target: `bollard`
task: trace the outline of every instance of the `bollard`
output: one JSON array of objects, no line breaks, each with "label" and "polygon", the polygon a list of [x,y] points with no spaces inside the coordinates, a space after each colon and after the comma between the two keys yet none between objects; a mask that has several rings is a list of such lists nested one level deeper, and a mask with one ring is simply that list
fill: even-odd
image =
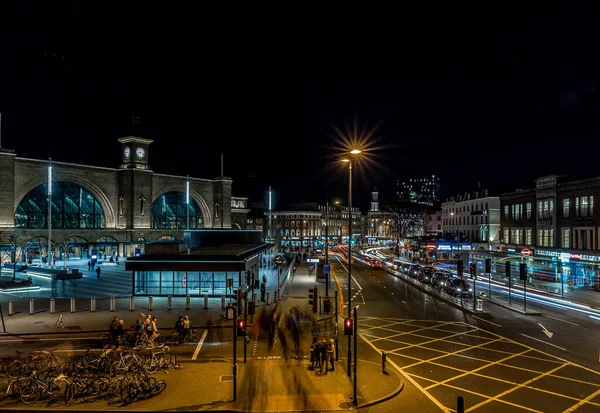
[{"label": "bollard", "polygon": [[8,309],[9,314],[8,315],[10,316],[14,314],[14,305],[13,300],[9,300],[9,304]]},{"label": "bollard", "polygon": [[465,412],[464,407],[464,400],[462,396],[458,396],[457,399],[457,408],[456,412],[459,413],[463,413]]},{"label": "bollard", "polygon": [[270,292],[267,292],[266,295],[266,305],[270,305]]},{"label": "bollard", "polygon": [[115,311],[115,297],[110,297],[110,311],[113,312]]},{"label": "bollard", "polygon": [[154,297],[150,296],[148,298],[148,310],[151,311],[153,310],[153,298]]},{"label": "bollard", "polygon": [[35,310],[34,309],[34,299],[30,299],[29,306],[29,313],[30,315],[34,314]]},{"label": "bollard", "polygon": [[70,312],[73,313],[75,312],[75,298],[70,298]]},{"label": "bollard", "polygon": [[131,297],[130,298],[129,309],[130,311],[134,311],[135,309],[135,301],[133,296]]},{"label": "bollard", "polygon": [[226,306],[225,299],[225,295],[222,295],[221,298],[221,307],[224,309]]},{"label": "bollard", "polygon": [[208,309],[208,295],[204,295],[204,309]]},{"label": "bollard", "polygon": [[50,313],[53,314],[55,313],[55,300],[56,299],[52,298],[50,300]]},{"label": "bollard", "polygon": [[96,308],[96,299],[92,297],[91,299],[90,297],[90,310],[91,312],[95,312]]},{"label": "bollard", "polygon": [[186,310],[190,310],[191,308],[191,299],[190,295],[187,295],[186,298]]},{"label": "bollard", "polygon": [[382,351],[382,374],[387,374],[386,369],[386,365],[387,357],[386,353]]},{"label": "bollard", "polygon": [[170,295],[168,295],[167,300],[167,310],[172,310],[172,296]]}]

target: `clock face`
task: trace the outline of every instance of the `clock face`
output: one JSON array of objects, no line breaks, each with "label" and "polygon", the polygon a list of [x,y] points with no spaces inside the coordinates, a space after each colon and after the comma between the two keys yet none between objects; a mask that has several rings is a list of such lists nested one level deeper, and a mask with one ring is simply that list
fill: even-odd
[{"label": "clock face", "polygon": [[142,159],[143,158],[145,154],[145,150],[142,148],[140,147],[136,149],[136,156],[140,159]]},{"label": "clock face", "polygon": [[129,147],[125,147],[124,150],[124,155],[125,159],[129,159],[131,155],[131,152]]}]

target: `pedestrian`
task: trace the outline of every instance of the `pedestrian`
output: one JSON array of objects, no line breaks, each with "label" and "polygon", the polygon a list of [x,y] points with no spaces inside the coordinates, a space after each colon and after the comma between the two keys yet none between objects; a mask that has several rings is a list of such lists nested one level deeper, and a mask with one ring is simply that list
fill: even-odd
[{"label": "pedestrian", "polygon": [[267,281],[267,277],[266,274],[263,274],[262,280],[265,285],[266,285]]},{"label": "pedestrian", "polygon": [[119,319],[118,317],[114,317],[109,327],[109,330],[111,334],[112,340],[112,344],[115,346],[119,345],[118,344],[118,333]]},{"label": "pedestrian", "polygon": [[53,257],[52,262],[52,267],[55,267],[56,265],[56,257]]},{"label": "pedestrian", "polygon": [[265,302],[266,286],[264,282],[262,282],[260,287],[261,299],[260,297],[261,302]]},{"label": "pedestrian", "polygon": [[179,337],[179,344],[183,344],[184,338],[184,336],[182,336],[183,332],[183,316],[179,316],[175,324],[175,327],[174,327]]},{"label": "pedestrian", "polygon": [[323,374],[323,368],[326,367],[327,359],[326,360],[327,354],[327,343],[325,338],[323,337],[320,342],[319,349],[319,363],[320,361],[319,372],[321,374]]},{"label": "pedestrian", "polygon": [[310,348],[310,360],[311,364],[310,369],[313,370],[315,369],[315,365],[317,360],[316,353],[316,348],[318,344],[318,338],[317,336],[313,336],[312,342]]},{"label": "pedestrian", "polygon": [[117,350],[121,350],[121,344],[125,342],[124,338],[125,332],[124,320],[120,318],[119,323],[119,324],[117,328],[117,344],[118,342]]},{"label": "pedestrian", "polygon": [[91,269],[91,260],[88,260],[88,264],[87,262],[88,267],[88,271],[92,270]]},{"label": "pedestrian", "polygon": [[329,361],[331,364],[331,369],[330,369],[332,372],[336,370],[334,369],[335,351],[335,341],[334,339],[330,339],[327,348],[327,353]]},{"label": "pedestrian", "polygon": [[96,269],[97,277],[98,281],[100,279],[101,269],[99,265]]},{"label": "pedestrian", "polygon": [[184,342],[186,337],[190,334],[191,330],[191,322],[189,318],[190,317],[186,315],[183,319],[183,337],[181,341],[182,343]]},{"label": "pedestrian", "polygon": [[117,254],[115,257],[115,261],[118,266],[118,261],[119,257]]}]

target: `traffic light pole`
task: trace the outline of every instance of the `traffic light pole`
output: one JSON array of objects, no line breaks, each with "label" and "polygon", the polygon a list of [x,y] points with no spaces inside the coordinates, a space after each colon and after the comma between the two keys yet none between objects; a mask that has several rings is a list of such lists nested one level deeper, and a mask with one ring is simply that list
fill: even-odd
[{"label": "traffic light pole", "polygon": [[[246,327],[245,327],[247,330],[247,323],[248,303],[248,296],[247,291],[244,297],[244,322]],[[247,344],[248,340],[247,339],[247,334],[244,338],[244,363],[248,362],[247,361]]]},{"label": "traffic light pole", "polygon": [[237,401],[237,356],[236,358],[237,352],[237,307],[233,307],[233,365],[233,401]]},{"label": "traffic light pole", "polygon": [[339,350],[338,345],[339,338],[338,331],[339,327],[338,320],[338,309],[339,311],[338,305],[339,307],[338,298],[338,292],[336,289],[335,294],[335,338],[334,336],[335,342],[335,347],[336,361],[338,361]]},{"label": "traffic light pole", "polygon": [[357,330],[358,325],[357,322],[357,309],[358,308],[354,307],[354,329],[353,334],[354,332],[354,366],[353,389],[353,403],[356,408],[358,404],[357,401],[357,341],[358,343]]},{"label": "traffic light pole", "polygon": [[[476,286],[477,280],[476,267],[475,268],[473,272],[474,281],[473,282],[473,310],[476,310],[476,298],[477,300],[476,291]],[[476,264],[474,265],[476,266]]]}]

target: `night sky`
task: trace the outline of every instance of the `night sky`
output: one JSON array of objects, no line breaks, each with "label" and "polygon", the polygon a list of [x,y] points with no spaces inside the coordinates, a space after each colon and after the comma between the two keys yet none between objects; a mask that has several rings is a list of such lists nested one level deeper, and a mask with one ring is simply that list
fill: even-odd
[{"label": "night sky", "polygon": [[[210,178],[220,175],[220,153],[224,154],[224,173],[234,179],[234,194],[260,200],[272,184],[279,201],[318,201],[347,194],[347,169],[334,162],[342,145],[335,128],[350,136],[356,123],[359,132],[369,132],[369,161],[355,165],[355,203],[366,209],[371,188],[376,185],[384,202],[393,196],[396,181],[436,173],[442,178],[442,196],[503,183],[527,189],[536,177],[555,173],[578,177],[597,176],[600,125],[597,77],[600,72],[598,33],[591,13],[537,17],[523,12],[507,18],[491,12],[478,17],[458,11],[451,15],[373,13],[374,19],[363,9],[343,16],[322,11],[262,10],[216,10],[205,8],[154,8],[133,2],[117,7],[67,3],[62,6],[48,3],[32,4],[1,5],[4,35],[0,52],[0,111],[2,115],[2,147],[13,149],[21,156],[114,167],[120,165],[119,137],[135,134],[155,140],[150,149],[150,164],[154,172]],[[131,125],[131,116],[140,116],[140,126]]]}]

